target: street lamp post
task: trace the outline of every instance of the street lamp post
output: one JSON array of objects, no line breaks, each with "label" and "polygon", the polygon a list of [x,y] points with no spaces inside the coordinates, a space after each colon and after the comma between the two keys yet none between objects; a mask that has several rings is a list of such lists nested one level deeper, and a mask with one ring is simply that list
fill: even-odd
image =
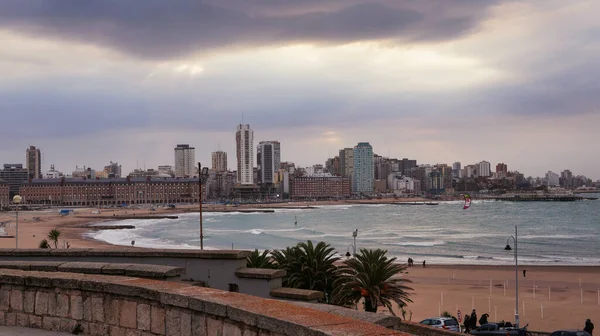
[{"label": "street lamp post", "polygon": [[203,249],[203,218],[202,201],[203,203],[202,196],[203,196],[202,189],[203,184],[205,183],[208,177],[208,167],[204,167],[203,169],[200,162],[198,162],[199,187],[199,205],[200,227],[200,247],[202,251]]},{"label": "street lamp post", "polygon": [[353,236],[354,243],[349,245],[348,246],[347,250],[346,257],[350,257],[350,253],[349,250],[352,245],[353,252],[353,256],[356,257],[356,238],[358,233],[358,229],[355,229],[352,234]]},{"label": "street lamp post", "polygon": [[18,243],[19,223],[19,204],[20,204],[22,200],[21,196],[17,195],[15,195],[12,200],[13,202],[16,206],[16,235],[15,233],[16,241],[16,249],[18,249]]},{"label": "street lamp post", "polygon": [[510,236],[507,240],[507,244],[505,248],[506,252],[512,250],[512,249],[509,243],[511,237],[514,241],[515,249],[514,247],[515,270],[515,278],[516,282],[515,289],[515,328],[519,328],[519,302],[518,295],[519,291],[518,272],[518,237],[517,226],[515,226],[515,236]]}]

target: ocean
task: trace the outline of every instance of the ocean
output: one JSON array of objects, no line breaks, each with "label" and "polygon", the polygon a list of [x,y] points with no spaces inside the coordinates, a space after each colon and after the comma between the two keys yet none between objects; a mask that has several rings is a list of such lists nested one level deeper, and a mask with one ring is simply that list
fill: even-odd
[{"label": "ocean", "polygon": [[[203,213],[204,245],[206,249],[281,249],[307,240],[324,241],[334,246],[341,256],[352,251],[352,231],[358,229],[357,248],[379,248],[388,250],[389,254],[404,262],[410,257],[418,264],[424,260],[432,264],[484,264],[497,265],[514,263],[513,252],[503,250],[510,236],[514,236],[514,226],[518,226],[519,263],[534,265],[600,265],[600,200],[572,202],[507,202],[474,200],[470,209],[462,210],[462,202],[441,202],[437,205],[343,205],[321,206],[316,209],[281,209],[271,213]],[[129,220],[113,222],[117,224],[133,224],[137,228],[130,230],[106,230],[88,234],[90,237],[117,245],[128,245],[135,239],[135,246],[158,248],[199,248],[199,214],[181,214],[178,220]],[[598,197],[589,193],[588,197]]]}]

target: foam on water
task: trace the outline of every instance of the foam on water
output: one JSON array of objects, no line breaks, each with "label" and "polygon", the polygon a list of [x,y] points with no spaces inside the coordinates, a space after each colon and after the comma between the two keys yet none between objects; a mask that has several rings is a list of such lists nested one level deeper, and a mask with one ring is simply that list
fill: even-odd
[{"label": "foam on water", "polygon": [[[425,259],[429,263],[514,264],[513,254],[503,250],[507,238],[514,234],[514,225],[519,225],[519,264],[539,264],[600,265],[600,226],[595,215],[600,212],[600,202],[569,202],[565,203],[476,201],[469,210],[462,210],[462,201],[452,202],[440,202],[440,206],[352,205],[327,205],[312,209],[287,209],[277,210],[273,213],[204,213],[205,244],[217,248],[231,248],[232,244],[239,249],[269,249],[282,248],[308,240],[329,242],[342,256],[354,241],[351,233],[356,229],[360,230],[356,239],[357,248],[382,248],[400,260],[405,260],[410,256],[416,261]],[[115,225],[130,224],[137,228],[132,230],[108,230],[90,234],[93,238],[119,245],[129,245],[132,239],[136,241],[136,246],[167,248],[196,248],[199,243],[198,214],[187,213],[176,220],[127,220],[114,222]]]}]

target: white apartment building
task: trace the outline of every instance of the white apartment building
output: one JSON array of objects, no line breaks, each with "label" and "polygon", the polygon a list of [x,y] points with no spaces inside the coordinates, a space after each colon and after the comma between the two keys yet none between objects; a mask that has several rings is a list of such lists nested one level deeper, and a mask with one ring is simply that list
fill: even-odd
[{"label": "white apartment building", "polygon": [[478,176],[483,177],[490,177],[491,175],[491,166],[490,162],[484,161],[482,161],[477,164],[477,168]]},{"label": "white apartment building", "polygon": [[560,177],[558,174],[551,171],[548,171],[545,175],[545,181],[547,186],[551,187],[560,185]]},{"label": "white apartment building", "polygon": [[175,177],[193,177],[195,174],[196,165],[195,156],[195,148],[191,147],[187,144],[178,144],[174,150],[175,154]]},{"label": "white apartment building", "polygon": [[253,171],[254,163],[253,138],[253,131],[248,124],[241,124],[237,126],[236,139],[237,169],[237,180],[240,185],[253,185],[254,183]]}]

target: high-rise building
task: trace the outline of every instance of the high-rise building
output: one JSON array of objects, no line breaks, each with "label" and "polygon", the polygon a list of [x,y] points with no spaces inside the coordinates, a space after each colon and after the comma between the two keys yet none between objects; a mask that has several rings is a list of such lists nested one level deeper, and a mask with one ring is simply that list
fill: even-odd
[{"label": "high-rise building", "polygon": [[175,177],[193,177],[195,173],[196,169],[195,152],[195,148],[191,147],[187,144],[178,144],[176,148],[174,148],[175,158]]},{"label": "high-rise building", "polygon": [[455,178],[460,178],[462,177],[461,168],[461,163],[459,162],[454,162],[452,166],[452,176]]},{"label": "high-rise building", "polygon": [[237,169],[238,176],[237,180],[240,185],[250,185],[254,184],[253,171],[254,164],[253,141],[253,130],[251,129],[249,124],[241,124],[237,126],[236,139]]},{"label": "high-rise building", "polygon": [[16,195],[18,195],[21,184],[27,182],[29,177],[29,173],[27,169],[24,169],[22,164],[4,164],[4,169],[0,171],[0,180],[4,181],[8,184],[9,188],[10,196],[9,194],[10,199]]},{"label": "high-rise building", "polygon": [[550,187],[555,186],[559,186],[560,182],[559,175],[551,171],[548,171],[545,175],[545,182],[546,186]]},{"label": "high-rise building", "polygon": [[347,177],[351,177],[353,176],[354,154],[354,149],[352,148],[345,148],[339,151],[340,169],[340,175],[343,176]]},{"label": "high-rise building", "polygon": [[360,142],[353,148],[353,166],[352,191],[356,193],[372,193],[374,189],[374,178],[373,147],[367,142]]},{"label": "high-rise building", "polygon": [[572,188],[573,186],[573,175],[571,171],[569,170],[563,170],[565,171],[561,172],[560,182],[560,186],[564,188]]},{"label": "high-rise building", "polygon": [[481,161],[481,162],[477,164],[477,172],[479,177],[490,177],[491,175],[491,165],[489,162],[485,161]]},{"label": "high-rise building", "polygon": [[118,178],[122,177],[122,170],[121,165],[118,164],[118,162],[114,162],[110,161],[109,165],[105,166],[104,169],[105,174],[106,172],[107,178]]},{"label": "high-rise building", "polygon": [[212,153],[212,170],[219,172],[223,172],[227,171],[227,153],[223,151],[216,151]]},{"label": "high-rise building", "polygon": [[277,178],[276,174],[279,169],[281,160],[280,159],[280,141],[261,141],[257,147],[257,163],[259,170],[259,179],[262,184],[274,184],[277,182]]},{"label": "high-rise building", "polygon": [[42,178],[41,167],[41,153],[40,149],[39,149],[34,146],[30,146],[26,151],[26,167],[31,177],[37,179]]},{"label": "high-rise building", "polygon": [[496,172],[508,173],[507,165],[503,163],[498,163],[496,166]]}]

